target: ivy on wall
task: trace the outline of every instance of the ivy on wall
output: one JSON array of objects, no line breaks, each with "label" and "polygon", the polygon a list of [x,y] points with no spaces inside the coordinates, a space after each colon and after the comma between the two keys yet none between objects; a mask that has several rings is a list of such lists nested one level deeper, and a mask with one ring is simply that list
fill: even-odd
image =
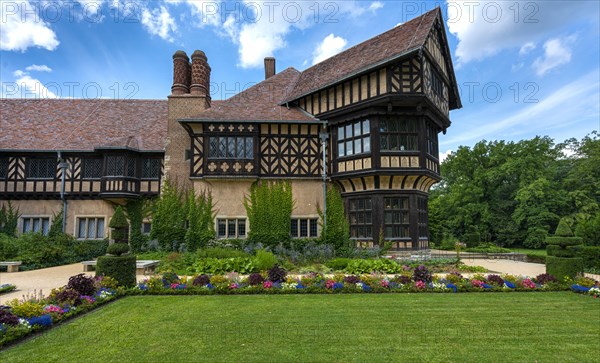
[{"label": "ivy on wall", "polygon": [[187,194],[185,209],[187,212],[187,220],[188,224],[184,239],[188,251],[193,251],[206,246],[209,241],[215,237],[215,230],[213,221],[215,216],[213,209],[213,201],[211,193],[204,191],[197,196],[191,189]]},{"label": "ivy on wall", "polygon": [[292,188],[289,181],[259,181],[251,186],[249,195],[245,197],[244,204],[247,214],[250,227],[248,238],[252,243],[261,243],[265,246],[269,246],[274,247],[280,243],[289,241],[290,237],[290,229],[291,217],[295,202],[292,195]]},{"label": "ivy on wall", "polygon": [[[322,225],[322,232],[321,237],[322,243],[332,245],[339,252],[348,249],[348,250],[353,248],[349,238],[349,225],[348,220],[345,214],[343,200],[338,189],[331,184],[327,189],[326,227]],[[321,221],[323,221],[323,211],[319,208],[318,212],[320,216]]]},{"label": "ivy on wall", "polygon": [[148,237],[142,233],[142,225],[145,217],[147,217],[149,213],[150,204],[147,200],[141,199],[130,201],[125,205],[124,209],[129,221],[129,242],[132,252],[139,252],[147,249]]}]

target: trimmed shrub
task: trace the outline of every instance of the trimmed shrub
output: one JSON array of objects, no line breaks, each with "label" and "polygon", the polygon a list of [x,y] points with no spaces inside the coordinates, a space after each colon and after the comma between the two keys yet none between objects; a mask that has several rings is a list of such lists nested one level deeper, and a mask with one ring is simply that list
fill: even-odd
[{"label": "trimmed shrub", "polygon": [[119,286],[132,287],[136,284],[136,255],[126,255],[124,256],[101,256],[97,258],[96,276],[108,276],[117,280]]},{"label": "trimmed shrub", "polygon": [[112,229],[111,234],[111,238],[117,243],[128,243],[129,237],[128,233],[129,231],[129,225],[126,217],[121,206],[118,206],[115,210],[113,215],[109,223],[109,227]]},{"label": "trimmed shrub", "polygon": [[582,244],[582,239],[578,237],[569,237],[557,236],[553,236],[551,237],[547,237],[545,242],[549,245],[558,245],[562,247],[573,246]]},{"label": "trimmed shrub", "polygon": [[583,271],[583,259],[579,258],[568,258],[552,256],[546,256],[546,273],[555,276],[562,281],[566,277],[574,278],[575,276]]},{"label": "trimmed shrub", "polygon": [[600,247],[594,246],[575,246],[568,249],[575,251],[577,257],[582,258],[585,269],[593,269],[600,270]]},{"label": "trimmed shrub", "polygon": [[548,256],[565,257],[575,257],[576,253],[576,251],[570,248],[568,249],[562,248],[558,245],[553,245],[551,244],[546,247],[547,254]]},{"label": "trimmed shrub", "polygon": [[465,233],[463,236],[463,242],[466,243],[467,247],[472,248],[470,247],[475,247],[479,245],[481,241],[481,237],[479,232],[475,231],[471,231],[473,232]]},{"label": "trimmed shrub", "polygon": [[114,243],[107,248],[107,253],[112,255],[119,256],[120,256],[129,252],[130,248],[128,244],[124,243]]},{"label": "trimmed shrub", "polygon": [[555,236],[562,237],[571,237],[574,235],[572,230],[567,222],[566,218],[562,218],[559,222],[555,232]]},{"label": "trimmed shrub", "polygon": [[68,281],[67,288],[75,290],[81,295],[92,296],[96,293],[96,288],[94,279],[82,273],[77,275],[70,277]]}]

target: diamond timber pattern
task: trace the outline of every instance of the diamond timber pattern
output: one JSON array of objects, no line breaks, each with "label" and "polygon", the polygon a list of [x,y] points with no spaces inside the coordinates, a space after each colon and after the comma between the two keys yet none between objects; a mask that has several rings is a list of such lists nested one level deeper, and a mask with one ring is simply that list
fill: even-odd
[{"label": "diamond timber pattern", "polygon": [[319,131],[319,125],[303,125],[271,124],[263,124],[261,128],[260,153],[261,153],[261,175],[267,175],[309,177],[315,177],[320,175],[321,165]]}]

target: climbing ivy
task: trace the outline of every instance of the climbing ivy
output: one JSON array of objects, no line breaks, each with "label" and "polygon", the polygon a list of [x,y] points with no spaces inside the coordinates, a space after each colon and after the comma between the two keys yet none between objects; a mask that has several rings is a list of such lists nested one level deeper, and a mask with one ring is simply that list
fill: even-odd
[{"label": "climbing ivy", "polygon": [[160,197],[154,203],[152,210],[153,225],[150,235],[151,239],[156,239],[161,250],[170,251],[179,250],[180,245],[184,243],[185,236],[186,232],[185,228],[186,212],[183,207],[184,193],[171,181],[168,178],[163,185]]},{"label": "climbing ivy", "polygon": [[[322,230],[321,239],[322,243],[332,245],[336,249],[336,253],[353,248],[349,238],[349,223],[344,211],[344,204],[340,191],[331,184],[327,189],[327,202],[326,217],[327,223],[325,227],[321,224]],[[319,207],[318,212],[323,222],[323,212]]]},{"label": "climbing ivy", "polygon": [[129,220],[129,242],[132,252],[139,252],[147,249],[148,237],[142,233],[142,225],[145,217],[147,217],[149,213],[149,201],[145,199],[139,199],[137,200],[129,201],[124,208],[126,214]]},{"label": "climbing ivy", "polygon": [[249,241],[255,243],[261,243],[265,246],[269,246],[273,247],[283,242],[289,241],[290,237],[289,231],[292,213],[295,203],[293,199],[291,184],[287,181],[258,181],[251,186],[249,195],[244,198],[244,205],[247,212],[250,228],[248,236]]},{"label": "climbing ivy", "polygon": [[185,209],[187,212],[187,228],[184,239],[188,251],[193,251],[205,246],[209,241],[215,237],[215,231],[213,222],[215,215],[213,211],[213,202],[211,193],[204,191],[197,196],[192,190],[188,190],[187,195]]}]

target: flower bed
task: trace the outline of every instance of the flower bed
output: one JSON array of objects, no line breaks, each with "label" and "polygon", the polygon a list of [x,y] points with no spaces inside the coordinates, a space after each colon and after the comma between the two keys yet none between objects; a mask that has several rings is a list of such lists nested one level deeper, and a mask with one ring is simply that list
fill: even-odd
[{"label": "flower bed", "polygon": [[73,317],[94,309],[122,295],[124,290],[117,288],[114,280],[110,278],[93,278],[80,274],[70,278],[68,284],[61,288],[52,290],[50,296],[46,297],[36,293],[31,296],[24,296],[22,300],[14,299],[5,306],[0,306],[0,348],[25,337],[32,333],[41,331],[63,322]]},{"label": "flower bed", "polygon": [[303,275],[287,276],[284,270],[276,267],[264,275],[256,273],[245,276],[234,273],[223,275],[201,275],[194,277],[180,277],[173,273],[168,273],[160,277],[153,277],[140,282],[135,288],[128,291],[129,294],[195,294],[204,295],[208,294],[309,293],[377,293],[400,292],[444,292],[523,291],[563,291],[569,289],[569,284],[560,282],[552,276],[543,273],[534,278],[510,275],[485,275],[477,274],[470,278],[466,278],[457,273],[453,273],[439,276],[432,276],[425,266],[421,265],[410,271],[392,275],[376,274],[348,275],[343,274],[325,275],[318,273],[311,273]]}]

